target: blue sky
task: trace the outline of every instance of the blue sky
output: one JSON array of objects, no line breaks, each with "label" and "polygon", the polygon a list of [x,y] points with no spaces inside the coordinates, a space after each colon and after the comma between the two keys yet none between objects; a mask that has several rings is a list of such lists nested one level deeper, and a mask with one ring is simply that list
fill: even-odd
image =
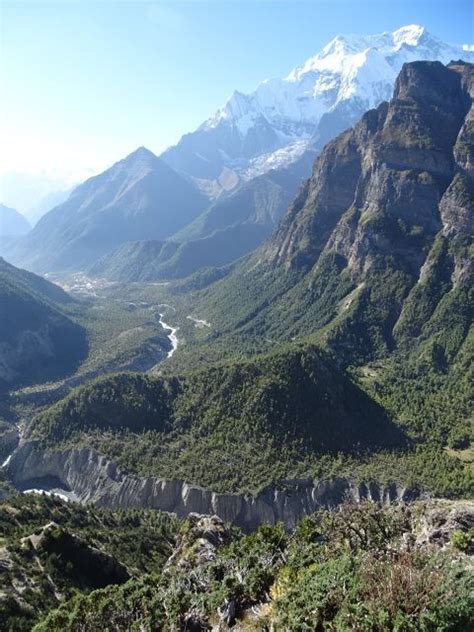
[{"label": "blue sky", "polygon": [[128,2],[119,0],[81,1],[58,0],[51,2],[28,0],[0,1],[1,35],[1,89],[0,120],[4,126],[2,148],[5,153],[0,169],[69,171],[73,179],[81,178],[87,169],[102,169],[139,146],[145,145],[157,153],[177,141],[182,134],[195,128],[225,102],[234,89],[250,92],[263,78],[285,75],[339,33],[367,34],[393,30],[405,24],[420,23],[449,43],[469,43],[474,41],[473,0],[342,0],[272,1],[268,0],[212,1]]}]

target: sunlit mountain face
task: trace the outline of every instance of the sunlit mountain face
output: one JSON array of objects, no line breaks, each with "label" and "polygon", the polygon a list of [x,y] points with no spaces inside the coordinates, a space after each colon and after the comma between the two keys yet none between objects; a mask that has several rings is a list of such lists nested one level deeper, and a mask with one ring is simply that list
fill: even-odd
[{"label": "sunlit mountain face", "polygon": [[227,103],[193,133],[185,135],[178,144],[164,153],[163,157],[171,166],[200,180],[202,186],[209,186],[209,181],[213,181],[215,192],[233,186],[240,178],[246,179],[294,161],[309,149],[320,149],[331,138],[357,121],[364,112],[391,97],[395,80],[404,63],[419,60],[436,60],[444,63],[461,58],[469,60],[474,55],[460,46],[449,45],[428,32],[423,26],[409,25],[390,33],[365,36],[337,36],[319,52],[291,71],[286,78],[265,80],[250,94],[234,93]]}]

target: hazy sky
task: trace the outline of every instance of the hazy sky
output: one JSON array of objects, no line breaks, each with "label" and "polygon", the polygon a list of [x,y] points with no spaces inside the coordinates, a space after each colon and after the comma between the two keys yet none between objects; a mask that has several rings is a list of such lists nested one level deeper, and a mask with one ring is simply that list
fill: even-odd
[{"label": "hazy sky", "polygon": [[461,44],[474,42],[473,0],[377,0],[249,1],[179,1],[160,2],[107,0],[53,1],[18,0],[11,2],[1,0],[1,82],[0,119],[2,127],[0,173],[10,170],[29,172],[57,170],[59,180],[68,171],[72,180],[81,179],[88,169],[101,170],[142,144],[158,153],[178,140],[183,133],[194,129],[224,103],[234,89],[250,92],[263,78],[285,75],[339,33],[367,34],[393,30],[405,24],[418,23],[448,42]]}]

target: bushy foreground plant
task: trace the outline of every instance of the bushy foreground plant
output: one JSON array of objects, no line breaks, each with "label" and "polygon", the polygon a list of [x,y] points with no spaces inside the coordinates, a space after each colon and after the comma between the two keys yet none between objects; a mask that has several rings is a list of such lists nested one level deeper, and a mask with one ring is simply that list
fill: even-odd
[{"label": "bushy foreground plant", "polygon": [[202,533],[195,534],[188,523],[183,524],[181,557],[166,567],[164,572],[128,582],[119,588],[102,590],[77,597],[54,612],[35,628],[35,632],[93,632],[98,629],[111,631],[210,630],[217,625],[251,629],[311,632],[325,631],[350,632],[469,632],[474,618],[474,578],[450,547],[444,553],[432,546],[415,546],[413,532],[415,516],[412,510],[400,508],[384,509],[372,503],[358,505],[348,504],[335,511],[324,511],[302,520],[292,534],[285,533],[281,526],[264,526],[248,536],[230,531],[215,550],[204,545],[202,558]]}]

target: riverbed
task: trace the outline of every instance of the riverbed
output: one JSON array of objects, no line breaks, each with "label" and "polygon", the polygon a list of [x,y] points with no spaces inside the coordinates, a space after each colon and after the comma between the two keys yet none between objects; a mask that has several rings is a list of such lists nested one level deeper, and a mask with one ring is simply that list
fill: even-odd
[{"label": "riverbed", "polygon": [[171,348],[167,354],[167,358],[171,358],[177,349],[179,343],[177,335],[178,327],[173,327],[165,322],[163,319],[164,315],[160,313],[160,317],[159,322],[164,329],[171,331],[167,336],[171,344]]}]

